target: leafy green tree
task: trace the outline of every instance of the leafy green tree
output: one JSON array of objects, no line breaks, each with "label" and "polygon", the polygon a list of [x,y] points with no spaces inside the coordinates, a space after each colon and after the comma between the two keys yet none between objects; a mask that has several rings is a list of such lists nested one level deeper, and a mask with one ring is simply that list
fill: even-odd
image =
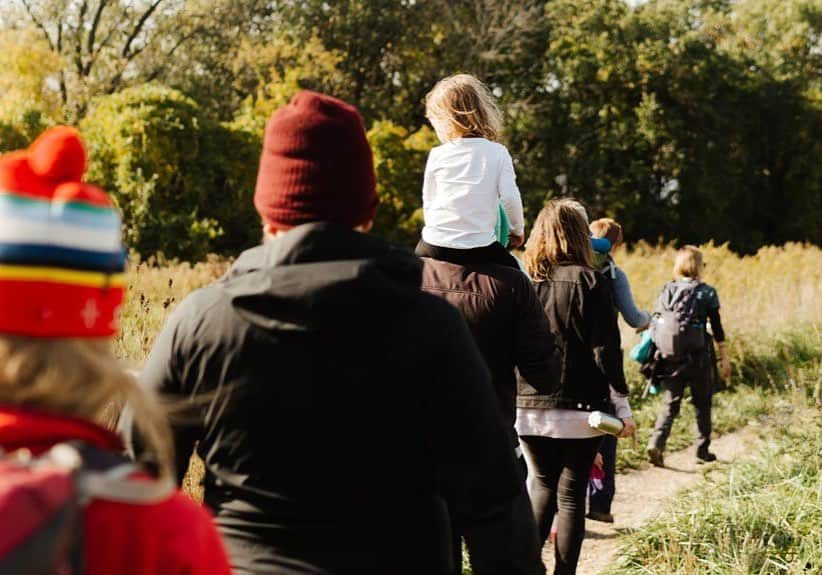
[{"label": "leafy green tree", "polygon": [[408,130],[389,121],[377,121],[373,125],[366,135],[374,153],[378,192],[380,203],[375,222],[374,232],[385,238],[397,243],[413,246],[419,238],[423,222],[422,213],[421,195],[424,167],[428,151],[436,142],[436,136],[431,128],[425,127],[410,135]]},{"label": "leafy green tree", "polygon": [[203,216],[203,209],[209,202],[208,159],[202,153],[203,119],[195,102],[176,92],[157,86],[150,86],[128,89],[99,101],[80,125],[89,146],[90,164],[87,178],[101,185],[112,194],[123,213],[126,244],[145,255],[160,251],[171,257],[197,258],[207,254],[214,239],[224,233],[217,220]]},{"label": "leafy green tree", "polygon": [[237,93],[247,94],[236,115],[235,124],[253,132],[262,133],[266,122],[275,110],[288,102],[298,90],[308,88],[334,94],[343,80],[337,67],[341,58],[339,54],[325,49],[315,37],[302,44],[298,44],[291,38],[282,36],[263,43],[246,42],[241,46],[234,64],[234,83]]}]

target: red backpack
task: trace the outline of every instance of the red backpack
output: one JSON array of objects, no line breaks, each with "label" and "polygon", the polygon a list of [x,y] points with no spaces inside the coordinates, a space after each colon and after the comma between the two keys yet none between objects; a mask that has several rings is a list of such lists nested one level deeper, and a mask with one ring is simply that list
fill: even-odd
[{"label": "red backpack", "polygon": [[58,444],[41,456],[34,458],[25,450],[0,456],[0,574],[29,575],[76,575],[84,573],[83,509],[91,500],[100,499],[136,504],[154,504],[167,498],[173,491],[172,481],[153,481],[128,479],[138,468],[121,456],[79,442]]}]

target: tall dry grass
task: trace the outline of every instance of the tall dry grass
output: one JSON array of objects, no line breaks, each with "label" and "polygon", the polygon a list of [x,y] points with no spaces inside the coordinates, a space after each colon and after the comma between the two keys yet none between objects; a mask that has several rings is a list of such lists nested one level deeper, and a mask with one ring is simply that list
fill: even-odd
[{"label": "tall dry grass", "polygon": [[129,268],[126,301],[121,314],[121,331],[116,340],[116,349],[119,356],[138,368],[149,352],[156,336],[175,306],[187,295],[193,291],[218,279],[228,269],[229,261],[212,255],[206,261],[195,264],[159,261],[153,257],[143,262],[137,257],[132,257]]},{"label": "tall dry grass", "polygon": [[[735,340],[766,339],[789,328],[804,326],[818,329],[822,321],[822,248],[793,243],[778,247],[763,247],[754,255],[740,257],[724,246],[702,245],[707,265],[704,280],[716,287],[720,298],[723,323],[732,345]],[[190,292],[219,278],[226,270],[230,262],[217,256],[196,264],[163,262],[152,259],[145,261],[133,260],[129,274],[129,289],[122,317],[122,333],[117,342],[120,356],[137,364],[145,358],[157,333],[176,304]],[[619,248],[614,255],[615,261],[628,274],[638,306],[651,310],[661,287],[669,280],[676,250],[671,246],[653,246],[640,242],[629,249]],[[629,347],[639,338],[623,324],[623,339],[625,347]]]},{"label": "tall dry grass", "polygon": [[[762,247],[756,254],[740,257],[728,249],[726,245],[716,246],[711,243],[701,246],[707,264],[703,280],[714,286],[719,294],[723,326],[731,339],[736,336],[755,337],[759,334],[764,338],[772,334],[802,325],[817,326],[822,322],[822,249],[816,246],[790,243],[780,247],[770,246]],[[613,258],[629,277],[637,304],[651,311],[662,285],[670,279],[676,251],[672,246],[655,247],[640,242],[630,249],[619,248]],[[630,332],[625,331],[627,342],[633,341]]]}]

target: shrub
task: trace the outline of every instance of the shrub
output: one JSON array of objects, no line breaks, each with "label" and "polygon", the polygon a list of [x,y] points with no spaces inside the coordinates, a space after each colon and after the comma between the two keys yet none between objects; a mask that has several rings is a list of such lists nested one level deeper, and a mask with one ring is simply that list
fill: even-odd
[{"label": "shrub", "polygon": [[425,127],[410,135],[407,130],[388,121],[377,121],[372,126],[367,135],[374,154],[377,184],[380,204],[375,221],[375,233],[387,240],[408,245],[416,243],[423,223],[421,197],[424,168],[428,151],[437,141],[432,129]]},{"label": "shrub", "polygon": [[211,243],[211,252],[232,256],[260,242],[262,231],[260,219],[253,204],[253,198],[261,148],[262,132],[256,133],[242,128],[235,124],[220,124],[213,122],[205,125],[204,136],[201,143],[201,161],[208,176],[209,192],[208,205],[204,211],[218,222],[223,233]]},{"label": "shrub", "polygon": [[11,151],[25,148],[43,131],[54,122],[41,110],[34,108],[19,110],[0,107],[0,153]]},{"label": "shrub", "polygon": [[250,157],[256,146],[251,136],[205,119],[195,102],[177,91],[154,85],[128,89],[99,100],[81,126],[88,143],[91,161],[88,178],[107,188],[123,212],[126,243],[144,256],[159,252],[171,257],[197,259],[220,247],[241,245],[248,242],[250,230],[226,238],[226,232],[250,227],[248,208],[250,201],[249,165],[256,167],[256,156]]}]

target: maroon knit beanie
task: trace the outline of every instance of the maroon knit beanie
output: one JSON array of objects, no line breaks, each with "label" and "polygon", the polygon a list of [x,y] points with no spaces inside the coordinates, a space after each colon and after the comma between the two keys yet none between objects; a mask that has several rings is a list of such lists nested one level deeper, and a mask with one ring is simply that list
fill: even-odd
[{"label": "maroon knit beanie", "polygon": [[356,108],[342,101],[323,94],[302,90],[294,96],[289,103],[276,111],[267,124],[255,191],[255,206],[264,223],[272,226],[276,230],[285,230],[304,223],[322,221],[342,224],[353,228],[366,223],[374,218],[378,202],[376,191],[372,152],[366,137],[362,119]]}]

